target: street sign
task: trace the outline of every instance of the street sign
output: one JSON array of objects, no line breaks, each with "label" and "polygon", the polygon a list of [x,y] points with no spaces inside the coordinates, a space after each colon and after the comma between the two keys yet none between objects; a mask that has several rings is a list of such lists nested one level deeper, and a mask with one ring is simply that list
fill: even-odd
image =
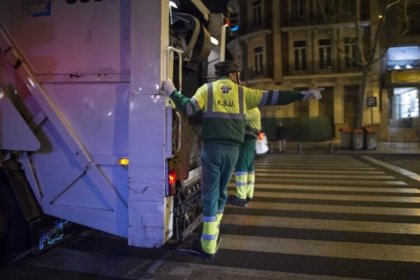
[{"label": "street sign", "polygon": [[377,107],[377,97],[369,96],[371,97],[367,97],[367,107]]}]

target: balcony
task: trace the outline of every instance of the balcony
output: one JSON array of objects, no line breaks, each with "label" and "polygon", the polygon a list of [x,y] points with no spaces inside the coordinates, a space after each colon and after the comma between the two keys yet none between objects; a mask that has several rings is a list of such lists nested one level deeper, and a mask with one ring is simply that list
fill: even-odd
[{"label": "balcony", "polygon": [[[295,16],[291,15],[288,17],[287,26],[292,27],[306,26],[315,25],[328,25],[335,24],[352,23],[356,22],[353,16],[349,14],[344,14],[340,15],[336,14],[331,14],[327,15],[327,20],[321,14],[317,13],[308,13],[304,15],[297,15]],[[365,11],[362,15],[361,21],[370,20],[368,15]]]},{"label": "balcony", "polygon": [[270,17],[264,17],[266,18],[261,18],[261,22],[258,24],[256,23],[252,20],[245,21],[241,21],[239,35],[245,35],[251,33],[253,33],[269,29],[271,30],[272,28],[272,18]]},{"label": "balcony", "polygon": [[306,70],[295,70],[295,66],[294,63],[289,63],[284,66],[284,75],[320,75],[324,74],[343,73],[355,73],[360,72],[360,67],[356,65],[348,67],[344,66],[344,60],[333,60],[330,66],[326,67],[322,69],[319,66],[320,64],[318,60],[314,60],[316,61],[306,62]]}]

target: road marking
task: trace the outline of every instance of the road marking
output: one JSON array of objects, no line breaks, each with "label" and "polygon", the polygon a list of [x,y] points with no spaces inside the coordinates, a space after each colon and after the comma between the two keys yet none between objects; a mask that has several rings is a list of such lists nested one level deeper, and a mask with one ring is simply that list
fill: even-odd
[{"label": "road marking", "polygon": [[[356,221],[325,219],[303,218],[291,218],[283,217],[240,215],[234,215],[230,214],[224,216],[222,223],[224,224],[243,225],[267,227],[289,228],[298,229],[310,229],[327,230],[340,231],[363,232],[383,233],[404,234],[413,234],[420,235],[420,224],[383,222],[361,221]],[[224,241],[225,245],[227,242],[225,239]]]},{"label": "road marking", "polygon": [[[411,187],[398,188],[392,187],[381,187],[383,186],[375,187],[371,187],[373,186],[366,187],[339,185],[333,185],[329,186],[325,185],[308,185],[286,184],[276,184],[278,183],[270,184],[266,184],[256,182],[255,190],[267,189],[284,190],[297,190],[320,191],[332,191],[355,192],[366,192],[371,193],[375,192],[382,193],[392,193],[399,194],[397,193],[412,194],[419,194],[420,192],[419,188]],[[230,183],[228,187],[235,187],[235,183]]]},{"label": "road marking", "polygon": [[419,182],[420,182],[420,175],[416,173],[410,171],[393,165],[387,163],[373,158],[369,156],[360,156],[363,158],[369,161],[384,167],[392,170],[402,175],[406,176]]},{"label": "road marking", "polygon": [[415,262],[420,263],[420,246],[406,245],[390,245],[348,242],[324,241],[281,238],[234,235],[224,234],[224,241],[221,245],[222,249],[238,250],[260,252],[282,254],[305,255],[343,258],[362,259],[389,261],[396,261]]},{"label": "road marking", "polygon": [[345,180],[343,179],[324,179],[316,178],[318,179],[304,178],[297,177],[285,178],[280,178],[264,177],[258,176],[258,169],[256,172],[257,177],[256,181],[261,182],[268,183],[266,182],[275,183],[289,183],[312,184],[331,184],[338,185],[336,184],[357,185],[387,185],[400,186],[404,186],[409,185],[402,181],[369,180],[369,179],[362,180],[362,179],[353,180],[349,178]]},{"label": "road marking", "polygon": [[393,202],[416,203],[420,203],[420,197],[410,197],[394,196],[396,197],[391,196],[371,195],[366,195],[360,194],[361,195],[356,195],[324,194],[319,194],[307,193],[309,194],[301,193],[290,193],[268,192],[259,192],[257,197],[272,198],[284,198],[307,199],[335,200],[338,201],[361,201],[384,202]]},{"label": "road marking", "polygon": [[306,204],[282,203],[277,203],[261,202],[253,201],[248,204],[248,209],[263,210],[267,209],[272,210],[279,210],[302,211],[312,212],[333,213],[363,214],[384,215],[411,216],[420,216],[420,209],[416,208],[388,207],[376,207],[354,206],[347,206],[335,205],[333,206],[321,204],[315,205]]},{"label": "road marking", "polygon": [[[387,174],[383,171],[372,168],[368,170],[363,169],[357,170],[346,170],[318,169],[313,168],[315,169],[305,170],[305,174],[364,174],[381,175],[385,175]],[[302,170],[295,169],[289,168],[284,168],[282,169],[280,168],[256,167],[261,170],[269,176],[270,174],[285,173],[302,173]]]},{"label": "road marking", "polygon": [[[269,176],[273,178],[288,177],[295,177],[295,176],[299,178],[315,178],[338,179],[342,178],[343,179],[349,179],[349,175],[347,174],[315,174],[311,173],[311,174],[304,173],[303,174],[301,170],[297,170],[294,172],[290,172],[292,171],[287,172],[275,173],[269,173],[260,171],[256,173],[258,177],[259,176],[262,177]],[[383,180],[390,179],[395,179],[395,177],[390,175],[386,175],[358,174],[354,174],[350,175],[352,179],[370,179],[375,180],[379,179]]]}]

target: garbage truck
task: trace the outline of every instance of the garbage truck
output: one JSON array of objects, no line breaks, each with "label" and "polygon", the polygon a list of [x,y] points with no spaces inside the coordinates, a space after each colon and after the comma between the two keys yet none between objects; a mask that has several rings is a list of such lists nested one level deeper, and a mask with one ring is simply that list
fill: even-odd
[{"label": "garbage truck", "polygon": [[148,248],[160,247],[169,242],[184,240],[200,222],[200,116],[188,118],[177,111],[173,103],[161,91],[161,81],[170,77],[186,96],[192,96],[198,87],[214,77],[213,64],[224,59],[226,19],[222,13],[212,13],[201,0],[157,0],[149,1],[127,0],[2,0],[0,4],[0,250],[1,262],[9,262],[26,253],[40,253],[70,236],[72,226],[85,227],[126,238],[129,246]]}]

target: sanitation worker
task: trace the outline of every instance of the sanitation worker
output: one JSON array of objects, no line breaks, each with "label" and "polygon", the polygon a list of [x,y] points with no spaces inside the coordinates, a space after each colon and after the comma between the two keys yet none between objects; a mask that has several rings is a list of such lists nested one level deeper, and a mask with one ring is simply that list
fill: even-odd
[{"label": "sanitation worker", "polygon": [[248,202],[253,198],[255,183],[255,176],[254,161],[256,144],[261,128],[261,114],[259,108],[255,107],[246,112],[246,124],[244,141],[241,145],[240,153],[235,169],[235,195],[229,195],[227,203],[229,204],[242,207],[246,207]]},{"label": "sanitation worker", "polygon": [[307,91],[265,91],[242,86],[234,81],[239,81],[240,69],[238,65],[231,61],[225,61],[215,64],[215,73],[218,78],[215,82],[207,83],[198,88],[195,94],[190,99],[177,90],[172,81],[168,80],[163,81],[162,86],[163,92],[173,100],[177,108],[187,115],[192,115],[202,110],[202,127],[201,138],[202,142],[201,155],[202,178],[201,187],[201,196],[203,212],[203,227],[199,243],[193,244],[193,248],[200,252],[202,259],[213,259],[216,253],[218,245],[219,227],[227,199],[227,186],[235,167],[245,135],[246,114],[247,110],[257,107],[272,105],[282,105],[297,101],[313,98],[321,99],[321,88]]},{"label": "sanitation worker", "polygon": [[[240,153],[235,169],[235,195],[230,195],[228,198],[227,203],[235,206],[246,207],[248,202],[253,198],[255,183],[255,176],[254,161],[257,139],[261,130],[261,115],[259,107],[249,109],[246,113],[246,124],[244,141],[241,145]],[[235,80],[236,84],[241,84],[240,80]]]}]

